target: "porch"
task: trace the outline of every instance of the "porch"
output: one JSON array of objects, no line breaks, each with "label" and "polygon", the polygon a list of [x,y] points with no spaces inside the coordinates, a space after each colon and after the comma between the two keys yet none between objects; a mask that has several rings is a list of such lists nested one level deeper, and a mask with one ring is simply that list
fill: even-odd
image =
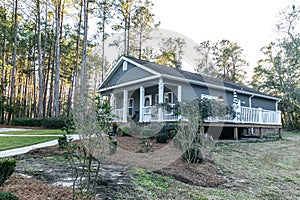
[{"label": "porch", "polygon": [[[220,117],[208,117],[204,122],[211,123],[215,122],[218,123],[225,123],[248,124],[254,124],[277,125],[282,125],[281,120],[281,111],[275,111],[265,110],[261,108],[240,107],[240,112],[236,112],[234,118],[232,115],[228,116]],[[142,112],[140,116],[141,118],[140,122],[159,122],[159,112],[160,106],[156,105],[157,106],[142,106]],[[183,118],[175,113],[177,112],[174,110],[175,104],[169,104],[169,109],[162,109],[162,115],[161,119],[165,122],[175,122]],[[116,122],[124,122],[123,117],[124,113],[122,108],[120,109],[115,109],[114,112]]]}]

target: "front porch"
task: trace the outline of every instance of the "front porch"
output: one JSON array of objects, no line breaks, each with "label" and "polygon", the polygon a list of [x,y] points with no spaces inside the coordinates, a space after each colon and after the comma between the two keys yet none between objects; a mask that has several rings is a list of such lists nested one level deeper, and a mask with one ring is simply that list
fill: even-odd
[{"label": "front porch", "polygon": [[[254,124],[277,125],[282,125],[281,120],[281,111],[275,111],[265,110],[261,108],[257,108],[241,107],[241,113],[235,113],[236,117],[231,116],[219,117],[213,117],[215,118],[210,117],[205,120],[205,122],[212,123],[212,122],[221,123],[225,123],[248,124]],[[142,106],[141,120],[138,122],[159,122],[159,115],[158,117],[159,106]],[[176,114],[175,110],[162,109],[162,121],[167,122],[175,122],[181,120],[182,116]],[[128,122],[123,120],[123,114],[124,116],[123,108],[119,109],[115,109],[114,112],[116,122]],[[176,104],[170,104],[170,107],[174,107]]]},{"label": "front porch", "polygon": [[[155,122],[178,121],[178,116],[176,116],[175,110],[169,108],[174,108],[176,103],[181,102],[181,85],[176,85],[168,84],[164,83],[162,79],[159,79],[159,81],[155,83],[155,82],[148,83],[138,88],[133,87],[129,89],[119,90],[114,90],[109,96],[110,103],[113,108],[114,120],[116,122],[121,122],[126,123],[131,120],[135,122]],[[168,105],[168,110],[162,105]]]}]

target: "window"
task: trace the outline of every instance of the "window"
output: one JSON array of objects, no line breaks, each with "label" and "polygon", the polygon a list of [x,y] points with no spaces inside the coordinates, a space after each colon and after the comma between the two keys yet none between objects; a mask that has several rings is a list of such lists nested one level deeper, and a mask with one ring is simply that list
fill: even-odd
[{"label": "window", "polygon": [[123,64],[123,71],[126,71],[127,69],[127,64],[128,66],[127,61],[124,61]]},{"label": "window", "polygon": [[173,92],[167,92],[169,93],[165,93],[164,96],[164,102],[167,103],[173,103],[174,102],[173,99]]},{"label": "window", "polygon": [[133,116],[134,112],[134,99],[133,98],[129,98],[128,103],[128,114],[131,116]]}]

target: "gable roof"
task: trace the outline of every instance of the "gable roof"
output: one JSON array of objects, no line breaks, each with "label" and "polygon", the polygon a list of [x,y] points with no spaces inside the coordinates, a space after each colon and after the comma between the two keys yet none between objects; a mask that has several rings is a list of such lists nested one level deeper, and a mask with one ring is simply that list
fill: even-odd
[{"label": "gable roof", "polygon": [[[259,96],[265,98],[276,100],[280,100],[280,99],[266,94],[249,87],[239,84],[222,80],[208,76],[194,73],[183,70],[170,67],[139,59],[127,56],[120,57],[121,58],[116,66],[123,60],[130,62],[141,68],[150,72],[154,75],[167,78],[173,79],[178,81],[187,82],[198,85],[203,85],[209,87],[215,88],[224,89],[228,91],[237,91],[238,93],[242,93],[246,94]],[[104,84],[106,78],[99,88],[100,90]],[[115,70],[115,66],[111,73]],[[106,77],[107,79],[110,74]]]}]

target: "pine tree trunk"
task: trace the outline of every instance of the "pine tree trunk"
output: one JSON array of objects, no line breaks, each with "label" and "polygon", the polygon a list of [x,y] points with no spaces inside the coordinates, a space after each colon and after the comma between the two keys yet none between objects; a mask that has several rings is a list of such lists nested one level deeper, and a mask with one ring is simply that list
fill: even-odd
[{"label": "pine tree trunk", "polygon": [[37,0],[37,17],[38,25],[37,23],[38,29],[38,64],[39,68],[38,72],[39,76],[39,90],[38,105],[38,109],[37,113],[38,117],[42,117],[43,115],[43,105],[44,87],[44,74],[42,56],[42,51],[41,32],[41,21],[40,4],[40,0]]},{"label": "pine tree trunk", "polygon": [[83,4],[83,0],[81,0],[80,3],[80,9],[78,27],[77,31],[76,46],[76,52],[75,65],[74,67],[72,81],[69,96],[68,100],[67,117],[71,116],[70,115],[71,110],[72,106],[72,99],[76,99],[78,84],[77,78],[78,76],[79,55],[79,47],[81,28],[82,18]]},{"label": "pine tree trunk", "polygon": [[80,92],[80,104],[83,106],[85,102],[84,99],[85,92],[86,90],[86,70],[87,72],[86,65],[86,61],[87,43],[87,38],[88,20],[88,0],[84,0],[84,35],[82,53],[82,58],[81,75]]},{"label": "pine tree trunk", "polygon": [[[15,0],[14,11],[14,40],[13,57],[13,68],[11,72],[11,84],[10,97],[9,104],[11,108],[12,109],[13,107],[14,102],[15,84],[15,77],[17,56],[17,27],[18,29],[17,20],[18,2],[18,0]],[[9,124],[10,124],[13,116],[13,114],[11,109],[9,112],[8,119]]]},{"label": "pine tree trunk", "polygon": [[56,32],[55,36],[56,40],[55,45],[55,58],[56,56],[55,63],[55,72],[54,91],[54,103],[53,107],[54,111],[54,117],[58,117],[60,116],[59,109],[59,89],[60,71],[60,28],[61,30],[60,23],[60,7],[61,2],[62,1],[58,0],[56,7],[55,15],[56,19]]}]

